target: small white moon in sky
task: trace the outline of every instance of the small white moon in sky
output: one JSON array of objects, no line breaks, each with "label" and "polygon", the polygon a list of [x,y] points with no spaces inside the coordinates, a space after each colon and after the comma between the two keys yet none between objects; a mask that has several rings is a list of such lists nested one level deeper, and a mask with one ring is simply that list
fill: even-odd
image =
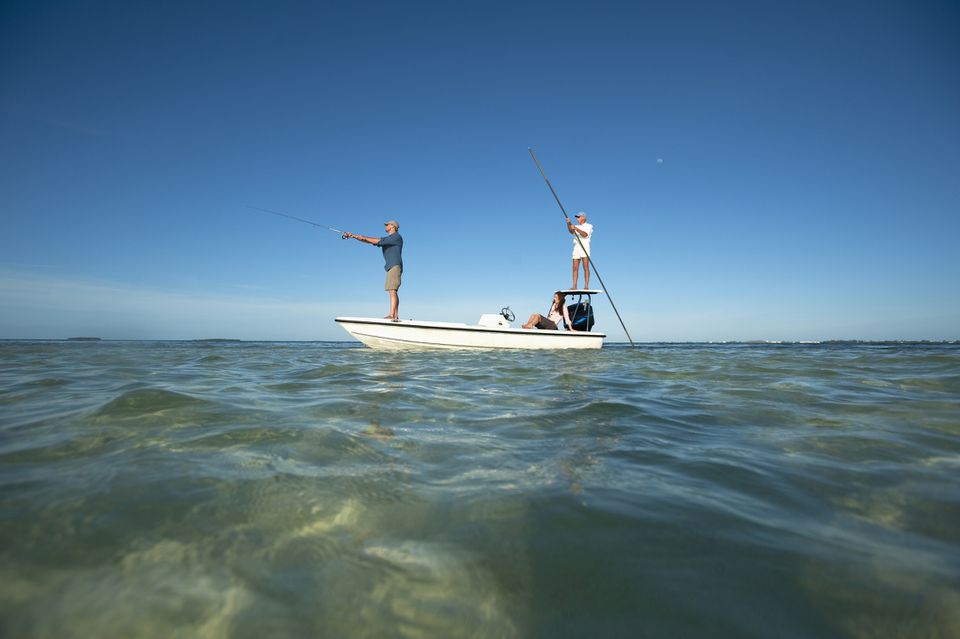
[{"label": "small white moon in sky", "polygon": [[658,158],[657,161],[658,164],[662,164],[664,160],[662,159],[664,158]]}]

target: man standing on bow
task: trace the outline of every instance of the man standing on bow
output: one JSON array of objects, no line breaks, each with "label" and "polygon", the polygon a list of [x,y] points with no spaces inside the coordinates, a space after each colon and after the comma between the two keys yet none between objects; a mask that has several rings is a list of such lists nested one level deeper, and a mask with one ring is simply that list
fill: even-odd
[{"label": "man standing on bow", "polygon": [[403,239],[399,233],[399,223],[393,219],[384,223],[387,235],[380,238],[358,235],[348,232],[343,233],[343,238],[350,238],[381,247],[385,263],[386,278],[385,289],[389,293],[390,305],[390,313],[384,318],[399,322],[398,313],[399,300],[398,291],[401,284],[401,278],[403,269],[402,256]]},{"label": "man standing on bow", "polygon": [[577,289],[578,284],[579,266],[582,261],[585,279],[585,289],[589,289],[590,271],[590,241],[593,231],[593,225],[588,223],[586,214],[581,211],[576,215],[577,225],[573,224],[570,218],[566,218],[568,230],[574,237],[572,272],[573,280],[572,289]]}]

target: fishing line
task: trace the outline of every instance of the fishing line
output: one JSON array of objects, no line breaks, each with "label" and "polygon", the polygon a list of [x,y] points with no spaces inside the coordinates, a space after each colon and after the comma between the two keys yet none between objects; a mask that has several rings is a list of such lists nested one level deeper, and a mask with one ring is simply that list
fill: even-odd
[{"label": "fishing line", "polygon": [[[609,291],[605,285],[592,259],[584,248],[582,241],[578,233],[574,232],[574,236],[584,254],[586,254],[589,263],[607,296],[616,315],[632,347],[636,347],[613,301]],[[556,192],[552,186],[536,156],[532,148],[528,147],[529,152],[562,212],[566,221],[570,218],[566,212]]]},{"label": "fishing line", "polygon": [[309,220],[294,216],[280,212],[259,207],[247,205],[248,208],[298,221],[320,228],[326,229],[344,236],[345,232],[326,225],[317,223]]}]

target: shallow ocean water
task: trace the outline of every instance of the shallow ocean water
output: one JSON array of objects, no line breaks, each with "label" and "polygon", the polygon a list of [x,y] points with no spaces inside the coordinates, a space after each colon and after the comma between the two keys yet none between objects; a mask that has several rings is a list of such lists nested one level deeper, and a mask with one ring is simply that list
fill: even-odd
[{"label": "shallow ocean water", "polygon": [[959,637],[960,616],[960,346],[935,344],[673,345],[609,346],[596,353],[520,352],[383,353],[345,343],[147,342],[0,342],[0,637]]}]

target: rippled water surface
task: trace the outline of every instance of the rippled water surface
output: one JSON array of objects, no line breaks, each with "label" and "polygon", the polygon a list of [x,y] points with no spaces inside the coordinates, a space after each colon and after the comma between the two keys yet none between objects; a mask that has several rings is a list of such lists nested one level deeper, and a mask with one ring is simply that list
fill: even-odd
[{"label": "rippled water surface", "polygon": [[960,637],[960,347],[949,345],[651,345],[633,349],[613,346],[594,353],[382,353],[344,343],[252,343],[0,342],[0,637]]}]

